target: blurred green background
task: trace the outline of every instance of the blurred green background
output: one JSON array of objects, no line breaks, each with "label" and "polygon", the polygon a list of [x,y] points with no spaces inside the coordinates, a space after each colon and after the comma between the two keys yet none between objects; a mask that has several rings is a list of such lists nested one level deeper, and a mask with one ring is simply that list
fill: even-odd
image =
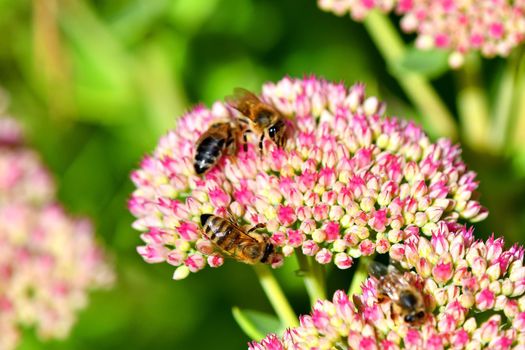
[{"label": "blurred green background", "polygon": [[[388,113],[418,119],[361,25],[346,17],[339,18],[319,10],[314,0],[299,1],[243,0],[112,0],[0,0],[0,83],[11,95],[11,113],[21,119],[27,131],[29,143],[39,151],[57,180],[60,199],[72,213],[93,217],[100,240],[113,257],[118,274],[117,286],[109,292],[92,293],[89,307],[79,314],[79,320],[68,340],[40,343],[28,329],[21,349],[206,349],[245,349],[248,339],[237,327],[231,315],[232,305],[271,312],[270,308],[250,267],[228,261],[221,269],[208,269],[179,282],[171,281],[173,269],[166,264],[147,265],[134,250],[140,243],[139,234],[130,227],[133,219],[125,206],[133,187],[128,177],[144,154],[153,150],[160,135],[175,125],[176,117],[200,101],[208,105],[230,93],[236,85],[259,91],[262,82],[280,80],[284,75],[299,76],[313,74],[349,84],[359,81],[366,82],[368,94],[377,94],[388,101]],[[470,167],[479,173],[481,202],[491,210],[489,218],[478,226],[478,234],[505,234],[510,242],[523,241],[525,218],[525,166],[510,155],[496,156],[465,149],[464,155]],[[297,311],[305,312],[310,308],[301,280],[286,278],[285,289]],[[433,82],[454,113],[454,74],[449,72]],[[331,273],[330,289],[347,288],[350,271]],[[294,263],[289,262],[277,277],[293,275]],[[496,74],[504,61],[483,62]]]}]

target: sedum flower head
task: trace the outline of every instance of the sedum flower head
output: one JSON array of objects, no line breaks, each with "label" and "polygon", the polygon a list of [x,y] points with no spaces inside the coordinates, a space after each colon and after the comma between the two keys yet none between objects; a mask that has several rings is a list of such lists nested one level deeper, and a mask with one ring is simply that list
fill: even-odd
[{"label": "sedum flower head", "polygon": [[[234,117],[236,112],[218,101],[210,110],[200,105],[179,119],[177,127],[162,138],[153,154],[144,158],[139,169],[131,174],[136,187],[129,201],[129,209],[137,219],[132,226],[140,231],[144,243],[137,251],[150,263],[166,262],[177,267],[173,278],[180,279],[209,265],[215,267],[224,263],[220,252],[202,236],[199,220],[202,213],[225,216],[228,207],[242,224],[253,225],[263,222],[272,241],[284,256],[290,256],[296,248],[323,264],[333,263],[342,269],[350,267],[354,257],[388,252],[392,244],[403,241],[406,237],[421,232],[429,234],[440,219],[454,221],[460,217],[474,221],[483,219],[487,213],[473,197],[476,187],[475,174],[467,169],[460,157],[460,149],[444,138],[432,143],[419,127],[408,121],[382,117],[384,106],[376,97],[365,97],[363,85],[358,84],[349,88],[312,77],[303,79],[284,78],[276,84],[270,83],[263,86],[262,99],[274,105],[292,124],[290,136],[284,149],[277,148],[268,139],[262,157],[258,153],[256,141],[250,143],[247,152],[240,150],[236,157],[225,156],[204,178],[195,175],[192,167],[196,140],[214,122]],[[278,266],[283,259],[275,259],[273,266]]]},{"label": "sedum flower head", "polygon": [[389,255],[412,272],[405,272],[405,278],[423,293],[428,314],[421,324],[409,326],[391,310],[391,301],[378,303],[377,279],[371,278],[364,282],[362,293],[351,300],[343,291],[336,292],[332,301],[320,300],[315,304],[311,315],[300,316],[300,326],[287,331],[282,338],[270,335],[259,343],[253,343],[248,347],[253,350],[272,349],[451,349],[525,349],[525,267],[523,263],[524,248],[515,246],[505,251],[503,239],[493,237],[484,242],[474,239],[471,230],[455,224],[441,223],[430,239],[422,236],[412,236],[404,243],[393,245]]},{"label": "sedum flower head", "polygon": [[[14,349],[19,341],[19,326],[33,327],[41,339],[65,337],[74,323],[76,312],[87,304],[87,290],[107,286],[112,280],[112,273],[105,261],[101,250],[95,243],[93,230],[89,221],[68,216],[54,198],[54,185],[49,174],[33,151],[11,142],[7,144],[0,144],[0,237],[0,349]],[[9,124],[9,130],[15,130],[16,125],[13,121],[0,118],[0,139],[4,140],[4,126]]]},{"label": "sedum flower head", "polygon": [[454,67],[462,64],[464,55],[471,51],[480,51],[485,57],[502,56],[507,56],[513,48],[522,43],[525,37],[525,1],[493,0],[465,1],[453,0],[440,1],[426,0],[371,0],[367,1],[357,0],[319,0],[319,5],[322,9],[342,15],[348,12],[356,20],[363,20],[370,10],[377,9],[383,12],[389,12],[395,9],[396,13],[402,16],[400,25],[402,30],[408,33],[417,33],[416,46],[422,49],[438,48],[450,50],[452,53],[449,58],[450,65]]}]

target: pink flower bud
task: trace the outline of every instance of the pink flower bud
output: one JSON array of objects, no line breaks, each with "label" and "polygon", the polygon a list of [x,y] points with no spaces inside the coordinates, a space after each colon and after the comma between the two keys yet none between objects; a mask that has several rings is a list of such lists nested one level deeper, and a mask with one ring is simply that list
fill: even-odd
[{"label": "pink flower bud", "polygon": [[335,256],[334,262],[339,269],[346,269],[350,268],[353,264],[353,259],[346,254],[344,253],[337,253]]},{"label": "pink flower bud", "polygon": [[315,260],[321,264],[326,264],[330,262],[332,258],[332,254],[328,249],[324,248],[323,247],[315,256]]}]

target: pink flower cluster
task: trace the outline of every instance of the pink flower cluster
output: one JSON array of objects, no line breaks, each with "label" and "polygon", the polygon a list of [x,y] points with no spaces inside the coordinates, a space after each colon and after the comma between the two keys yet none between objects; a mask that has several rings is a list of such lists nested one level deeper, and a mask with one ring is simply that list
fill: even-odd
[{"label": "pink flower cluster", "polygon": [[0,349],[15,349],[19,340],[19,326],[34,328],[41,339],[66,337],[75,320],[75,313],[87,304],[87,290],[108,286],[114,277],[112,271],[106,263],[101,250],[95,243],[92,227],[88,220],[70,218],[54,200],[54,184],[48,172],[34,152],[20,145],[19,128],[14,120],[0,117],[0,223],[0,308]]},{"label": "pink flower cluster", "polygon": [[[406,237],[421,233],[429,235],[440,220],[455,221],[459,218],[475,221],[483,219],[488,214],[475,199],[476,182],[474,172],[468,171],[460,156],[460,149],[444,138],[432,143],[419,127],[408,121],[382,117],[384,106],[376,97],[365,97],[363,85],[345,86],[310,77],[303,79],[284,78],[276,84],[270,83],[263,86],[262,99],[274,105],[293,125],[285,149],[279,149],[268,139],[263,156],[259,155],[256,142],[251,143],[247,152],[241,151],[234,157],[223,157],[215,168],[202,178],[193,173],[193,160],[197,138],[214,122],[234,117],[236,112],[222,103],[216,102],[210,110],[199,106],[179,119],[177,127],[161,139],[154,153],[144,158],[139,169],[131,174],[136,187],[129,201],[129,209],[137,219],[132,226],[139,230],[145,245],[138,247],[138,252],[150,263],[166,262],[177,267],[173,278],[180,279],[209,265],[215,268],[223,263],[221,253],[207,240],[203,238],[199,222],[200,214],[207,213],[224,216],[228,208],[244,224],[264,223],[272,241],[284,256],[290,256],[296,248],[323,264],[333,263],[341,269],[350,268],[355,257],[388,252],[392,244],[402,242]],[[273,263],[278,266],[282,259]]]},{"label": "pink flower cluster", "polygon": [[363,20],[370,10],[377,9],[383,12],[389,12],[395,9],[396,13],[402,16],[401,23],[401,29],[408,33],[417,32],[416,46],[422,49],[437,48],[452,50],[449,60],[450,66],[457,67],[463,63],[464,55],[471,51],[480,51],[485,57],[502,56],[507,56],[513,48],[522,43],[525,37],[525,1],[491,0],[465,1],[455,0],[347,0],[319,0],[319,6],[323,9],[341,15],[349,12],[355,20]]},{"label": "pink flower cluster", "polygon": [[2,117],[0,120],[0,146],[5,146],[14,145],[18,144],[22,142],[22,129],[20,125],[16,121],[16,120],[10,117]]},{"label": "pink flower cluster", "polygon": [[429,240],[422,236],[412,236],[403,243],[393,245],[390,254],[391,259],[398,260],[405,268],[417,271],[404,274],[422,292],[426,299],[427,315],[422,324],[413,327],[406,324],[402,319],[392,314],[390,302],[377,303],[377,280],[370,278],[364,282],[362,294],[354,297],[352,302],[343,291],[336,292],[332,301],[320,300],[315,304],[311,315],[300,316],[300,326],[287,331],[282,338],[270,335],[259,343],[250,343],[250,350],[277,349],[425,349],[429,350],[448,349],[525,349],[525,283],[524,248],[516,245],[505,251],[503,239],[490,238],[485,242],[474,239],[472,231],[463,226],[441,222]]}]

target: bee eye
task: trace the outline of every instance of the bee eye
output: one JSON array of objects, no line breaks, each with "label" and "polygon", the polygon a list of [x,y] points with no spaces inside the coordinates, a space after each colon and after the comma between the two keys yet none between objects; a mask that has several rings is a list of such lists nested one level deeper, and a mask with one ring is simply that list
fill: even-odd
[{"label": "bee eye", "polygon": [[402,293],[400,297],[400,303],[404,308],[408,309],[415,308],[413,307],[417,304],[417,300],[416,298],[413,294],[409,293]]},{"label": "bee eye", "polygon": [[423,311],[419,311],[416,315],[416,318],[421,319],[425,316],[425,313]]},{"label": "bee eye", "polygon": [[275,125],[274,125],[270,127],[268,131],[269,131],[269,134],[270,138],[273,138],[275,135],[277,131],[277,129]]},{"label": "bee eye", "polygon": [[404,317],[404,321],[408,323],[411,323],[415,321],[414,315],[407,315]]}]

